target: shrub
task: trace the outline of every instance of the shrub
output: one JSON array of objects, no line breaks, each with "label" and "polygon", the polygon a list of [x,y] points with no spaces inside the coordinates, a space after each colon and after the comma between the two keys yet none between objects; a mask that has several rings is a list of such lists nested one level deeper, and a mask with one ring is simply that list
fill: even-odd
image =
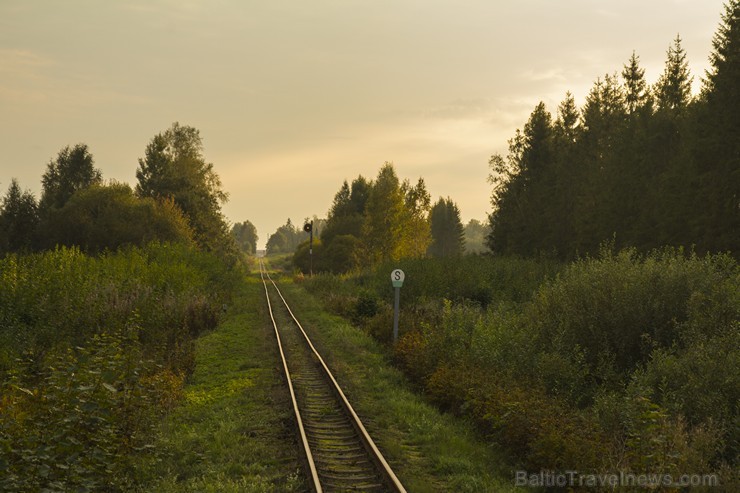
[{"label": "shrub", "polygon": [[30,256],[10,255],[0,260],[0,467],[0,490],[43,491],[128,491],[133,480],[131,465],[134,456],[147,452],[152,437],[150,428],[157,413],[172,406],[180,394],[183,380],[194,368],[194,337],[216,326],[222,305],[240,274],[212,255],[182,244],[155,244],[142,249],[133,247],[91,258],[76,248],[62,248]]},{"label": "shrub", "polygon": [[[342,310],[345,317],[355,316],[365,329],[382,341],[390,341],[392,289],[387,275],[398,266],[407,273],[402,293],[401,338],[394,348],[394,359],[441,407],[471,416],[494,440],[507,448],[519,463],[531,469],[566,469],[663,473],[721,471],[723,483],[736,480],[740,422],[740,269],[732,257],[725,255],[699,257],[668,249],[641,256],[629,249],[618,253],[604,249],[599,257],[582,259],[564,267],[544,261],[485,257],[409,260],[381,265],[351,278],[328,277],[307,285]],[[356,317],[358,307],[369,302],[368,292],[374,293],[379,311],[372,317]]]},{"label": "shrub", "polygon": [[59,209],[51,209],[42,226],[44,233],[44,242],[51,247],[57,245],[78,246],[85,251],[92,253],[108,250],[115,250],[121,246],[129,245],[144,246],[153,241],[178,242],[193,245],[193,233],[186,218],[172,200],[156,200],[152,198],[140,198],[135,196],[133,190],[126,184],[113,183],[105,186],[95,185],[78,191]]},{"label": "shrub", "polygon": [[0,404],[0,467],[5,472],[0,480],[0,490],[85,491],[126,491],[132,471],[129,458],[132,452],[147,450],[158,407],[154,405],[163,394],[171,393],[178,383],[172,382],[166,387],[156,374],[157,368],[151,361],[144,360],[136,335],[136,326],[131,326],[124,332],[102,333],[92,337],[86,346],[54,351],[46,367],[37,373],[31,370],[33,361],[23,359],[2,382],[2,400]]}]

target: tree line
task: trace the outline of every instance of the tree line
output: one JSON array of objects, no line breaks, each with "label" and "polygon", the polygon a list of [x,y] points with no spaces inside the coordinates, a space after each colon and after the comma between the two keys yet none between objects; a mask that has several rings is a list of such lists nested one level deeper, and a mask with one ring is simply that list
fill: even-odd
[{"label": "tree line", "polygon": [[48,164],[42,178],[42,194],[38,202],[31,192],[23,190],[14,178],[0,204],[0,254],[8,252],[30,252],[53,248],[58,245],[77,246],[90,253],[112,250],[124,245],[142,246],[154,240],[189,244],[234,262],[238,249],[253,252],[256,248],[256,229],[247,221],[230,228],[221,210],[228,197],[214,168],[203,156],[203,144],[199,130],[175,122],[171,127],[153,137],[145,148],[144,157],[139,159],[136,173],[137,183],[135,187],[114,181],[104,182],[87,144],[64,147]]},{"label": "tree line", "polygon": [[729,1],[712,45],[711,66],[703,78],[701,94],[691,96],[692,78],[679,35],[670,45],[663,73],[654,85],[648,85],[638,57],[634,52],[619,74],[608,74],[597,80],[580,109],[569,92],[553,117],[542,102],[535,107],[525,126],[509,140],[507,156],[493,155],[490,161],[493,210],[489,217],[491,232],[486,241],[491,251],[501,254],[550,254],[566,259],[596,252],[604,240],[614,241],[616,247],[635,247],[643,251],[666,245],[683,247],[701,252],[737,252],[740,239],[740,6],[737,0]]},{"label": "tree line", "polygon": [[[465,248],[465,237],[459,209],[450,198],[441,198],[432,205],[430,196],[422,177],[413,185],[408,179],[400,181],[393,164],[385,162],[374,181],[358,175],[351,183],[345,180],[335,196],[325,222],[321,222],[320,238],[314,240],[314,270],[336,272],[346,272],[359,267],[402,258],[414,258],[463,255]],[[305,240],[298,246],[294,256],[294,264],[308,273],[309,267],[309,243]],[[480,223],[471,223],[471,233],[475,234]],[[291,228],[290,220],[283,230]]]}]

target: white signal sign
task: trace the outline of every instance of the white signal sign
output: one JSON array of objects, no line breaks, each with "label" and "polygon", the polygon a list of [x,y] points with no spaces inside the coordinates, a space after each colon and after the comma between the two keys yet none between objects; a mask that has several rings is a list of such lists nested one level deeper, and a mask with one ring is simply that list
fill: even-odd
[{"label": "white signal sign", "polygon": [[396,269],[392,271],[391,276],[392,283],[393,287],[401,287],[404,281],[405,277],[405,273],[400,269]]}]

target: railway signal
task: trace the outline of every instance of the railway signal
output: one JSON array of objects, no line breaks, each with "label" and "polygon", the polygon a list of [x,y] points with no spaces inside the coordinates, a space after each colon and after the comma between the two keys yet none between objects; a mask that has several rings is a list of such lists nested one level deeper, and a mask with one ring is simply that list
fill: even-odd
[{"label": "railway signal", "polygon": [[313,263],[312,259],[313,251],[312,247],[313,241],[313,219],[312,221],[305,223],[303,230],[310,235],[309,254],[310,262],[310,275],[312,278],[312,267]]}]

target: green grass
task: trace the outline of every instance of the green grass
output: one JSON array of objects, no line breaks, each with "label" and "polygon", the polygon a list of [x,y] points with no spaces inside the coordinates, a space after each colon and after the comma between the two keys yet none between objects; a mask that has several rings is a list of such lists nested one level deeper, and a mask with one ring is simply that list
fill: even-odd
[{"label": "green grass", "polygon": [[271,326],[266,321],[262,287],[257,277],[247,279],[228,310],[225,320],[215,331],[197,340],[196,369],[184,391],[184,401],[163,421],[157,447],[162,455],[161,463],[151,466],[147,474],[149,479],[142,491],[173,492],[195,491],[206,492],[286,492],[303,490],[297,446],[293,429],[293,420],[286,389],[279,373],[278,358]]},{"label": "green grass", "polygon": [[[273,333],[266,316],[262,287],[257,276],[246,280],[219,329],[198,339],[196,369],[185,391],[183,402],[163,421],[157,446],[163,459],[144,473],[150,477],[142,491],[175,492],[284,492],[305,490],[287,392],[280,373]],[[276,275],[282,290],[337,377],[366,427],[409,492],[513,492],[512,474],[503,457],[489,444],[483,442],[469,423],[441,413],[416,393],[401,372],[390,364],[386,351],[376,341],[341,318],[325,313],[319,301],[284,276]]]},{"label": "green grass", "polygon": [[392,366],[386,352],[372,337],[353,327],[344,319],[328,314],[323,310],[319,301],[284,277],[280,283],[280,287],[299,319],[332,370],[369,432],[408,491],[417,492],[453,491],[460,492],[502,492],[515,490],[511,480],[513,475],[501,453],[480,440],[472,426],[457,418],[441,413],[412,390],[411,386],[401,372]]}]

